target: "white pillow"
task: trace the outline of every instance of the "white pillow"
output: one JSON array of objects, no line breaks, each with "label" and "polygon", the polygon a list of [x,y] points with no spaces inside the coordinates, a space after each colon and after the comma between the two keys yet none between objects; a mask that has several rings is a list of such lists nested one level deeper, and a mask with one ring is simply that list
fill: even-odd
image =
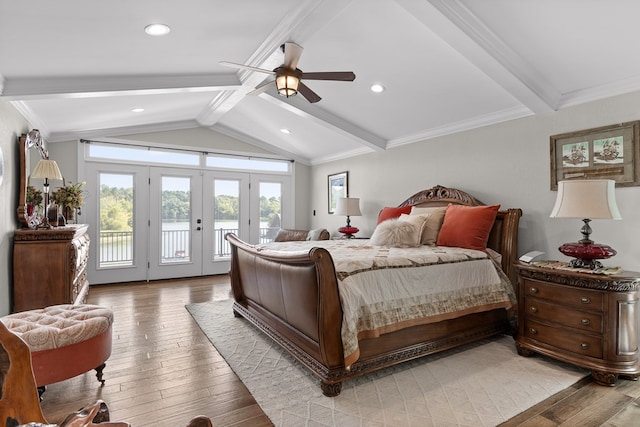
[{"label": "white pillow", "polygon": [[404,247],[416,247],[420,245],[421,230],[413,222],[403,221],[398,218],[393,218],[384,221],[377,225],[370,239],[370,244],[377,246]]},{"label": "white pillow", "polygon": [[435,245],[439,233],[443,223],[447,207],[446,206],[440,207],[428,207],[422,208],[413,206],[410,215],[430,215],[426,222],[425,226],[422,233],[421,243],[427,245]]}]

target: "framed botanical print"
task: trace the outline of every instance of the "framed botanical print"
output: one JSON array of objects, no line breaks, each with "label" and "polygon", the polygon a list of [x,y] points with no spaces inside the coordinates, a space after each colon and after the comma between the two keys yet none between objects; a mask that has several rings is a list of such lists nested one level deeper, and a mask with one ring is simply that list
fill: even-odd
[{"label": "framed botanical print", "polygon": [[349,172],[345,171],[334,174],[328,176],[328,211],[330,214],[334,214],[337,203],[337,200],[342,197],[348,197],[348,173]]},{"label": "framed botanical print", "polygon": [[640,150],[639,143],[640,121],[635,121],[591,129],[550,136],[551,170],[551,190],[557,190],[559,181],[575,179],[611,179],[615,181],[617,186],[635,186],[640,185]]}]

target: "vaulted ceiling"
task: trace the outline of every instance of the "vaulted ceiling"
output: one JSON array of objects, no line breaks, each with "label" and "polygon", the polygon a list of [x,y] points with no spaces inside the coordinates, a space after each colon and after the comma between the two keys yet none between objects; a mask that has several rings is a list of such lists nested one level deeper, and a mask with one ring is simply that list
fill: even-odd
[{"label": "vaulted ceiling", "polygon": [[[278,0],[179,0],[114,0],[101,2],[81,0],[0,0],[0,91],[50,142],[197,127],[209,128],[307,164],[316,164],[527,116],[548,113],[566,107],[640,89],[640,59],[637,53],[639,2],[634,0]],[[222,66],[219,61],[229,61],[272,70],[283,62],[281,43],[291,40],[305,48],[297,68],[306,71],[353,71],[357,76],[354,82],[306,81],[307,85],[323,99],[311,105],[301,95],[285,99],[271,90],[258,95],[246,95],[270,75]],[[143,29],[150,22],[170,25],[170,33],[161,37],[148,36]],[[386,87],[383,93],[374,93],[369,88],[376,83]],[[145,108],[134,114],[132,108]]]}]

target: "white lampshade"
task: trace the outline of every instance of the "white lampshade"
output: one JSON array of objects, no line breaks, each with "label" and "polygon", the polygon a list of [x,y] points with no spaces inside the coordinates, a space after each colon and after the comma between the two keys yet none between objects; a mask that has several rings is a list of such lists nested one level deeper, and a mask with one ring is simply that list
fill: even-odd
[{"label": "white lampshade", "polygon": [[361,216],[362,214],[360,210],[359,203],[359,198],[338,198],[334,215],[349,216]]},{"label": "white lampshade", "polygon": [[622,219],[616,203],[615,194],[615,180],[569,180],[558,182],[558,190],[555,205],[550,215],[553,218],[606,219]]},{"label": "white lampshade", "polygon": [[45,159],[41,159],[30,176],[33,178],[46,179],[50,179],[63,180],[63,178],[59,168],[57,164],[54,160]]}]

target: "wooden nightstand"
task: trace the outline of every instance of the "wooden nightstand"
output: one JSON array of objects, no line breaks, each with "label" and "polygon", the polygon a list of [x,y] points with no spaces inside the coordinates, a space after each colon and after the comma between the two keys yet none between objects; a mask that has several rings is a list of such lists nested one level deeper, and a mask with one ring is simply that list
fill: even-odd
[{"label": "wooden nightstand", "polygon": [[599,275],[568,270],[539,267],[521,263],[515,263],[518,274],[518,331],[516,342],[518,353],[523,356],[530,356],[537,353],[590,369],[594,380],[601,385],[614,386],[619,376],[636,381],[640,375],[638,336],[640,273],[627,271],[614,275]]}]

